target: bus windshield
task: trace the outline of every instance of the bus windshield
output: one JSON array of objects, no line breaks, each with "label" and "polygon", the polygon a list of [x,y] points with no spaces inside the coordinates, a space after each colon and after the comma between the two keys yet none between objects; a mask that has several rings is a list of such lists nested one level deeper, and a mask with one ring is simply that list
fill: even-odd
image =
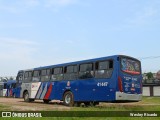
[{"label": "bus windshield", "polygon": [[138,74],[136,75],[140,74],[140,62],[137,60],[129,58],[122,57],[121,60],[121,70],[124,72],[131,74]]}]

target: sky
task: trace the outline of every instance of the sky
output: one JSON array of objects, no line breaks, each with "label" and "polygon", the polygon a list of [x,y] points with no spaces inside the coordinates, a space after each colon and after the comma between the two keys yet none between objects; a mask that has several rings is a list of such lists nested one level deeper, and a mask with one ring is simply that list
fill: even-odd
[{"label": "sky", "polygon": [[33,68],[41,66],[51,65],[87,59],[120,54],[134,57],[140,59],[142,63],[142,68],[143,72],[157,72],[160,68],[160,57],[153,59],[143,59],[141,58],[156,56],[160,56],[160,0],[0,0],[0,76],[16,76],[18,70]]}]

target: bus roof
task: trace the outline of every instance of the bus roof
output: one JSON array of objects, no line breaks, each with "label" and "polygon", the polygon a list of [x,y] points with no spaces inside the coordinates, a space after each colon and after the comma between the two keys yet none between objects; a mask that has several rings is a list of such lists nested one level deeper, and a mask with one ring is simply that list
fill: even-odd
[{"label": "bus roof", "polygon": [[46,69],[58,67],[61,67],[70,65],[74,65],[79,64],[92,62],[101,61],[108,59],[115,59],[120,56],[127,57],[134,59],[136,59],[136,60],[138,59],[129,56],[123,55],[112,55],[114,56],[110,56],[104,57],[96,58],[84,60],[72,62],[59,64],[55,65],[51,65],[47,66],[39,67],[31,69],[21,70],[18,72],[29,71],[37,70]]},{"label": "bus roof", "polygon": [[8,79],[7,84],[16,83],[16,80],[9,80]]}]

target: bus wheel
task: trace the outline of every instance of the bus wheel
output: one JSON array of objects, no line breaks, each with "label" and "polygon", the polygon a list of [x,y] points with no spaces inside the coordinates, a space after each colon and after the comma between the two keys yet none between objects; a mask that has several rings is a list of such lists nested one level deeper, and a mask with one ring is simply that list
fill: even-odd
[{"label": "bus wheel", "polygon": [[69,106],[74,106],[74,101],[72,92],[68,91],[67,93],[66,91],[63,97],[63,101],[64,105]]},{"label": "bus wheel", "polygon": [[24,100],[25,102],[29,102],[30,101],[29,98],[29,94],[27,90],[24,94]]},{"label": "bus wheel", "polygon": [[99,102],[91,102],[90,105],[93,106],[99,105]]},{"label": "bus wheel", "polygon": [[90,106],[90,102],[84,102],[84,103],[86,107]]},{"label": "bus wheel", "polygon": [[51,101],[49,100],[47,100],[43,99],[43,102],[47,104]]},{"label": "bus wheel", "polygon": [[80,107],[81,103],[82,102],[75,102],[74,106],[76,107]]}]

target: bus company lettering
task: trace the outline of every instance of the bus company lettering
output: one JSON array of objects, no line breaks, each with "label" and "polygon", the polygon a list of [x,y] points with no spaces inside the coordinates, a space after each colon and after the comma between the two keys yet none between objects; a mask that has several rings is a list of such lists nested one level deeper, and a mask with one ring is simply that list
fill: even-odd
[{"label": "bus company lettering", "polygon": [[128,77],[124,76],[124,79],[128,81],[130,80],[135,81],[137,81],[137,78],[133,77]]},{"label": "bus company lettering", "polygon": [[13,112],[12,115],[12,117],[42,117],[41,113],[19,113]]},{"label": "bus company lettering", "polygon": [[98,82],[97,85],[99,87],[104,87],[108,86],[108,82]]},{"label": "bus company lettering", "polygon": [[130,113],[130,117],[157,117],[158,115],[159,114],[153,113]]}]

